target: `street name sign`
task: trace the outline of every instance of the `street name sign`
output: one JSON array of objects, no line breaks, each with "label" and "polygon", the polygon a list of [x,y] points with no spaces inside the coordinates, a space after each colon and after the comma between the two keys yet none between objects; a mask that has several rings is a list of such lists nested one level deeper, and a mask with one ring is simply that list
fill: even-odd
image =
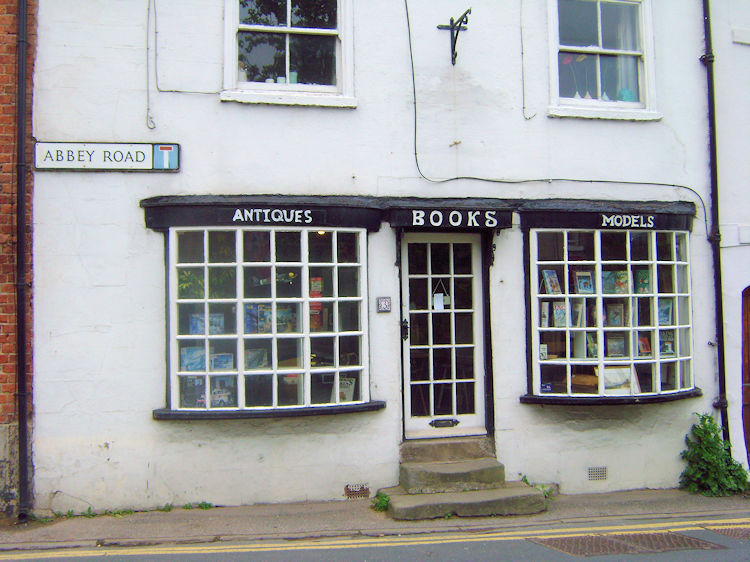
[{"label": "street name sign", "polygon": [[180,158],[180,148],[178,144],[132,143],[91,143],[69,142],[36,142],[35,147],[35,169],[40,170],[101,171],[124,171],[175,172],[179,170]]}]

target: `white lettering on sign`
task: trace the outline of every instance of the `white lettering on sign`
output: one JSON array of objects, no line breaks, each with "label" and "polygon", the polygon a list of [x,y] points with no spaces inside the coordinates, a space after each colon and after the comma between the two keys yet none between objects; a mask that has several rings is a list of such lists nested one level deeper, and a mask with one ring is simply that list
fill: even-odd
[{"label": "white lettering on sign", "polygon": [[433,210],[429,211],[423,210],[412,210],[412,226],[426,226],[427,221],[431,227],[438,227],[450,225],[452,227],[468,227],[481,228],[479,227],[493,228],[498,226],[498,220],[496,215],[497,211],[485,211]]},{"label": "white lettering on sign", "polygon": [[145,143],[89,143],[63,142],[59,143],[39,142],[35,146],[35,167],[40,170],[107,170],[136,171],[153,170],[153,145]]},{"label": "white lettering on sign", "polygon": [[272,223],[285,223],[308,224],[313,221],[312,211],[308,209],[238,209],[234,211],[232,222]]},{"label": "white lettering on sign", "polygon": [[650,215],[626,215],[618,214],[616,215],[602,215],[602,227],[641,228],[654,228],[654,216]]}]

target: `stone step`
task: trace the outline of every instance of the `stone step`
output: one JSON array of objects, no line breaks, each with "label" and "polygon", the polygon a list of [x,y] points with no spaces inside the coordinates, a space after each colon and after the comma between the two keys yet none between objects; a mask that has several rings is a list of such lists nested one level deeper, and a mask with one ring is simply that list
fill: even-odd
[{"label": "stone step", "polygon": [[414,520],[440,518],[453,515],[462,516],[492,516],[525,515],[542,512],[547,509],[547,501],[541,491],[519,482],[512,482],[501,488],[485,490],[428,494],[408,494],[400,487],[387,488],[380,491],[389,496],[388,514],[395,520]]},{"label": "stone step", "polygon": [[502,487],[505,482],[505,475],[504,466],[494,458],[481,458],[457,461],[441,462],[409,462],[401,463],[399,483],[402,489],[409,494],[429,494],[489,489]]},{"label": "stone step", "polygon": [[476,458],[495,457],[494,441],[488,436],[469,437],[434,439],[408,440],[402,443],[400,450],[401,462],[424,462],[455,461]]}]

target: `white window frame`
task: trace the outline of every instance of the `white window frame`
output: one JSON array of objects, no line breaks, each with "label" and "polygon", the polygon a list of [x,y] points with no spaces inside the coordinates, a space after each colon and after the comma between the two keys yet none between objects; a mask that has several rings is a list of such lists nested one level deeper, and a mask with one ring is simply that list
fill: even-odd
[{"label": "white window frame", "polygon": [[[354,108],[358,104],[354,94],[353,25],[353,0],[338,0],[337,13],[337,28],[333,30],[301,30],[318,35],[331,35],[336,37],[336,86],[296,84],[271,84],[239,81],[238,68],[238,45],[237,36],[240,28],[252,30],[253,26],[239,25],[239,0],[225,0],[225,52],[223,90],[220,95],[220,100],[250,103]],[[279,32],[283,33],[290,28],[279,26]]]},{"label": "white window frame", "polygon": [[[540,228],[530,230],[530,264],[532,393],[537,396],[582,398],[635,397],[674,394],[696,388],[693,373],[692,308],[690,272],[689,233],[685,231],[655,231]],[[592,260],[570,259],[567,233],[594,233],[594,252]],[[601,234],[611,232],[626,233],[625,259],[602,261]],[[563,233],[563,259],[541,260],[539,253],[539,233]],[[627,272],[627,286],[623,292],[604,292],[601,272],[618,270]],[[651,236],[651,253],[646,260],[632,259],[630,234],[635,232]],[[679,252],[674,242],[669,260],[657,255],[656,241],[659,235],[672,237],[673,242],[679,239],[683,245]],[[590,271],[593,285],[591,293],[579,291],[575,271]],[[561,292],[547,291],[543,270],[556,272]],[[622,323],[608,325],[607,318],[613,305],[622,304]],[[649,271],[649,290],[636,289],[636,270]],[[620,337],[624,344],[624,354],[612,354],[608,349],[611,336]],[[638,367],[644,373],[651,368],[651,389],[641,388],[637,374]],[[671,369],[675,381],[674,388],[662,388],[662,373]],[[550,375],[565,370],[565,388],[549,383]],[[658,274],[669,272],[672,278],[662,286],[671,287],[671,291],[659,291]],[[638,302],[649,309],[650,322],[638,321]],[[559,323],[554,320],[554,302],[562,303],[563,318]],[[664,301],[671,316],[669,322],[659,316],[660,301]],[[583,303],[583,321],[575,322],[577,303]],[[617,384],[616,378],[628,371],[630,376],[629,383]],[[639,339],[643,336],[648,337],[649,353],[641,349]],[[544,347],[542,340],[554,343]]]},{"label": "white window frame", "polygon": [[[651,14],[651,0],[616,0],[615,3],[640,4],[639,16],[640,34],[642,40],[639,69],[639,84],[641,96],[641,102],[607,101],[587,99],[564,98],[559,95],[559,81],[558,54],[561,49],[559,38],[558,0],[548,0],[548,15],[550,44],[549,61],[550,105],[547,114],[552,117],[573,117],[597,119],[615,119],[637,121],[650,121],[662,119],[662,115],[655,107],[655,85],[653,33]],[[616,54],[598,47],[566,47],[565,50],[593,54]],[[598,4],[609,0],[597,0]]]},{"label": "white window frame", "polygon": [[[229,411],[260,411],[334,407],[370,402],[367,300],[367,234],[366,229],[318,227],[242,227],[202,226],[198,227],[171,227],[168,234],[169,250],[168,300],[169,304],[169,381],[170,409],[174,411],[206,412]],[[244,295],[244,268],[254,266],[301,267],[300,297],[248,297]],[[243,235],[245,231],[282,232],[300,232],[301,258],[299,262],[279,262],[272,256],[269,262],[243,262]],[[245,333],[245,304],[260,302],[275,306],[279,302],[298,305],[300,332],[278,335],[276,321],[271,321],[271,331],[254,335]],[[290,334],[302,341],[302,366],[285,367],[278,364],[272,354],[268,368],[250,369],[245,364],[245,341],[263,338],[271,341],[271,345]],[[181,370],[180,342],[195,341],[197,346],[207,342],[210,351],[212,340],[235,341],[234,369],[228,370],[212,370],[207,353],[204,360],[205,364],[202,370]],[[358,330],[341,330],[335,315],[331,321],[333,331],[312,331],[309,323],[312,300],[319,303],[357,303],[360,323]],[[339,296],[335,292],[329,297],[311,295],[309,272],[314,267],[331,268],[334,287],[338,287],[337,274],[339,267],[358,268],[358,296]],[[235,269],[236,294],[233,298],[211,299],[207,292],[209,266]],[[233,232],[235,236],[235,260],[227,263],[209,263],[207,232]],[[272,375],[272,405],[247,406],[245,396],[245,376]],[[204,269],[203,285],[206,289],[203,298],[178,299],[178,267]],[[208,325],[210,303],[235,305],[235,333],[212,334]],[[178,234],[190,232],[204,233],[203,262],[178,263]],[[211,376],[235,376],[236,406],[219,407],[211,404]],[[205,402],[203,406],[180,406],[180,377],[196,376],[205,378]],[[333,261],[324,263],[309,261],[307,238],[310,232],[332,233]],[[179,334],[179,304],[200,305],[205,312],[203,333]],[[304,397],[301,404],[278,405],[280,379],[286,374],[303,375]],[[334,365],[318,366],[311,364],[311,340],[317,337],[334,338]],[[333,377],[334,401],[312,403],[311,388],[311,376],[316,373]],[[339,262],[336,255],[336,237],[338,233],[353,233],[357,235],[357,262]],[[359,364],[340,364],[338,339],[343,336],[359,336]],[[339,382],[348,373],[356,373],[359,377],[359,395],[350,400],[342,398]]]}]

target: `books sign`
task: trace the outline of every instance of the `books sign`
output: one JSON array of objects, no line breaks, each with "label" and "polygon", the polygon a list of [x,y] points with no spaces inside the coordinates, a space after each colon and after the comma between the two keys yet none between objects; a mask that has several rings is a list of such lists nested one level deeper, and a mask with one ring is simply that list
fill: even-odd
[{"label": "books sign", "polygon": [[66,142],[38,142],[35,146],[35,169],[40,170],[105,171],[160,171],[175,172],[179,170],[180,151],[178,144],[124,143],[88,143]]}]

